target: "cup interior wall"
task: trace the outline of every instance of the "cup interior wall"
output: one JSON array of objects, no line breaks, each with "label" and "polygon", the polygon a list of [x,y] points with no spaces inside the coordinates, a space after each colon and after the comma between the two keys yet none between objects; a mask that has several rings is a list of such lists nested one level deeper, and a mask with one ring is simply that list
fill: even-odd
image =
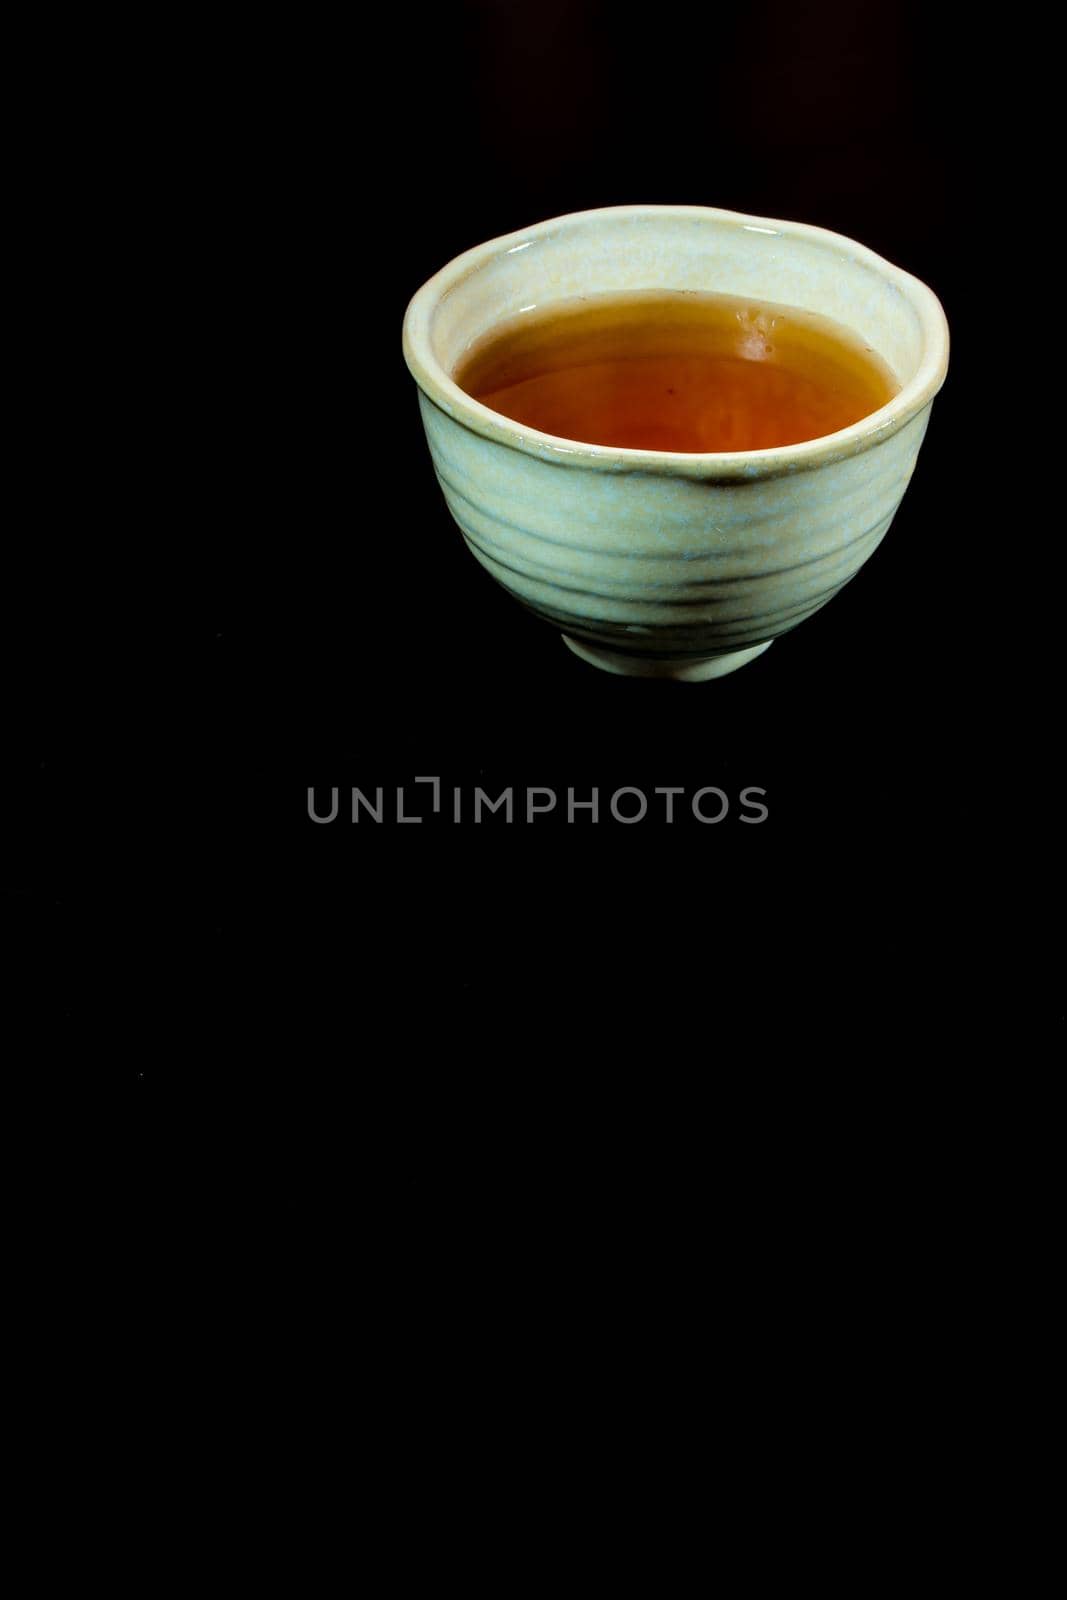
[{"label": "cup interior wall", "polygon": [[848,248],[848,241],[774,231],[768,226],[705,216],[596,215],[563,221],[546,232],[532,231],[528,240],[506,243],[441,287],[429,321],[430,345],[438,365],[451,378],[466,350],[497,325],[526,312],[583,296],[653,290],[715,292],[820,313],[852,331],[881,356],[902,386],[918,373],[927,349],[923,320],[905,286],[886,268]]}]

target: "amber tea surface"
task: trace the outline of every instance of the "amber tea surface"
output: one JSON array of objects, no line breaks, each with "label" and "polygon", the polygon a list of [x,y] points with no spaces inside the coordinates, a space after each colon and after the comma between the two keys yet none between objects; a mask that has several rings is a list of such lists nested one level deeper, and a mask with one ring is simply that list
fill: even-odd
[{"label": "amber tea surface", "polygon": [[823,436],[855,423],[887,403],[900,387],[883,360],[850,331],[821,316],[782,306],[706,293],[656,293],[592,296],[529,311],[498,327],[467,352],[454,373],[455,382],[471,396],[501,414],[543,432],[579,442],[662,451],[725,452],[772,448]]}]

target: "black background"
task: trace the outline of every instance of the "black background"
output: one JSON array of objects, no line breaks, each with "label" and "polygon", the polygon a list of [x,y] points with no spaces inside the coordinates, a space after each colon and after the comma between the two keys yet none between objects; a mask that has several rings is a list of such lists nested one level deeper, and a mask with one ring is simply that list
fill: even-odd
[{"label": "black background", "polygon": [[[470,0],[354,30],[288,22],[182,40],[180,72],[143,79],[134,99],[147,144],[135,159],[120,116],[117,202],[151,224],[133,263],[168,286],[154,311],[169,371],[197,397],[164,447],[145,430],[145,464],[159,467],[133,586],[122,545],[121,623],[98,630],[109,736],[85,741],[99,704],[57,646],[57,616],[71,620],[75,587],[22,637],[37,695],[26,715],[13,887],[38,949],[73,958],[93,943],[114,970],[103,989],[87,980],[61,1008],[111,1028],[114,1058],[151,1068],[264,1070],[263,1038],[284,1073],[330,1062],[507,1061],[532,1040],[546,1065],[717,1064],[792,1057],[837,1035],[862,1054],[889,1031],[951,1041],[985,1004],[974,975],[1010,865],[1003,774],[1030,770],[1030,753],[1000,670],[973,658],[973,618],[989,597],[963,552],[985,547],[986,488],[973,471],[985,278],[972,226],[975,121],[948,7],[764,1],[743,7],[633,10],[592,0]],[[399,340],[404,309],[419,284],[462,249],[571,209],[637,202],[705,204],[823,225],[856,238],[929,283],[945,305],[953,341],[949,369],[911,485],[887,539],[834,603],[731,678],[703,685],[630,682],[588,668],[496,586],[465,550],[436,486]],[[311,824],[306,789],[395,787],[431,773],[459,788],[600,787],[603,821],[413,825]],[[605,801],[617,786],[720,785],[735,803],[721,825],[612,822]],[[767,822],[743,826],[735,799],[747,784],[766,789]],[[337,1042],[322,1044],[326,1014],[343,1021]]]}]

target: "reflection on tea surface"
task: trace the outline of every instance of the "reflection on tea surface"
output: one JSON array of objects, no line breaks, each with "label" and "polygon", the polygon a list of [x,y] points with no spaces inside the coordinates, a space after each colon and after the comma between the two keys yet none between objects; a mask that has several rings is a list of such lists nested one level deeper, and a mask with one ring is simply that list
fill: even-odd
[{"label": "reflection on tea surface", "polygon": [[497,327],[467,352],[454,373],[455,382],[476,400],[521,424],[565,439],[608,446],[684,452],[744,451],[787,445],[833,433],[883,407],[900,389],[883,359],[848,330],[818,315],[782,306],[705,293],[653,291],[632,295],[590,296],[531,311]]}]

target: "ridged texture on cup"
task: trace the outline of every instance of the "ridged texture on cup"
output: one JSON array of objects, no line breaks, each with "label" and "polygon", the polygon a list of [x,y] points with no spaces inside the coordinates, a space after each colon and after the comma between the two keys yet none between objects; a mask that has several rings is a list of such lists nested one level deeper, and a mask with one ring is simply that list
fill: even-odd
[{"label": "ridged texture on cup", "polygon": [[[521,603],[574,638],[619,654],[664,660],[722,656],[783,635],[827,604],[867,560],[887,531],[909,481],[947,365],[948,337],[943,312],[929,288],[857,243],[825,230],[703,208],[637,206],[574,214],[483,245],[450,263],[414,296],[405,319],[404,352],[419,387],[421,412],[435,470],[450,511],[476,559]],[[902,387],[888,406],[835,435],[773,450],[703,455],[607,448],[556,439],[496,414],[458,389],[450,375],[470,344],[507,317],[577,295],[653,288],[718,291],[818,311],[850,327],[885,358]]]},{"label": "ridged texture on cup", "polygon": [[433,463],[449,509],[474,557],[523,605],[572,636],[625,653],[664,657],[713,656],[781,636],[826,604],[863,565],[887,531],[913,470],[929,417],[929,406],[875,448],[812,472],[723,483],[632,470],[589,473],[535,458],[478,436],[419,396]]}]

